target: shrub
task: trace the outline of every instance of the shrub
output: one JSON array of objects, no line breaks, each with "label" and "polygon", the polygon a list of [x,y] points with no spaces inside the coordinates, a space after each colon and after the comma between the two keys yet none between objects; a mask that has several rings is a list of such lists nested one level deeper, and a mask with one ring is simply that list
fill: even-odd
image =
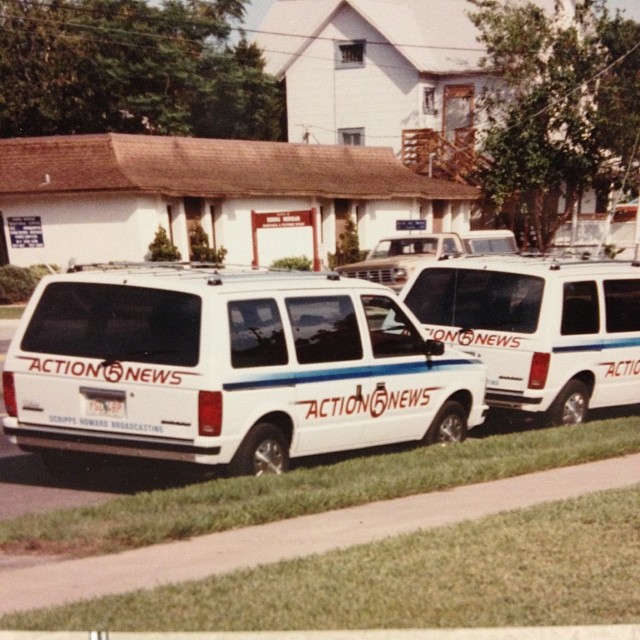
[{"label": "shrub", "polygon": [[305,256],[293,256],[278,259],[271,263],[271,268],[276,269],[303,271],[310,271],[312,267],[312,261]]},{"label": "shrub", "polygon": [[222,265],[228,251],[222,246],[217,250],[210,247],[208,235],[204,230],[198,223],[190,234],[191,259],[200,262],[207,262],[214,263],[218,265]]},{"label": "shrub", "polygon": [[361,251],[359,247],[359,239],[357,225],[350,213],[346,218],[344,232],[339,235],[339,243],[335,254],[329,254],[329,264],[332,269],[336,267],[361,261],[366,253]]},{"label": "shrub", "polygon": [[57,266],[51,268],[45,265],[35,265],[28,267],[20,267],[12,265],[0,266],[0,304],[14,304],[26,302],[30,297],[39,281],[42,277],[51,273],[51,270],[60,271]]},{"label": "shrub", "polygon": [[150,256],[150,260],[156,262],[173,262],[181,260],[181,255],[178,249],[170,240],[165,229],[161,226],[159,226],[153,241],[149,246]]}]

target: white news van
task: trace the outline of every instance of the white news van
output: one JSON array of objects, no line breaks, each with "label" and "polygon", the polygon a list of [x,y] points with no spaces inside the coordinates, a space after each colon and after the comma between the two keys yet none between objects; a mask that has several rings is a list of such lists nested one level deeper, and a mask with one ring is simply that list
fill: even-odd
[{"label": "white news van", "polygon": [[232,473],[246,475],[284,472],[291,458],[405,441],[443,442],[464,440],[467,429],[483,422],[486,369],[478,360],[425,338],[423,328],[392,291],[377,284],[341,280],[336,274],[218,273],[212,270],[180,267],[125,267],[45,277],[32,296],[6,356],[3,379],[7,416],[3,422],[5,434],[22,449],[39,453],[51,471],[62,475],[96,457],[123,456],[228,466]]},{"label": "white news van", "polygon": [[408,282],[399,296],[427,328],[428,337],[451,344],[484,361],[488,366],[487,401],[488,406],[541,414],[547,424],[575,424],[583,421],[589,409],[640,403],[640,263],[589,260],[573,261],[515,256],[496,258],[462,258],[450,262],[427,265]]}]

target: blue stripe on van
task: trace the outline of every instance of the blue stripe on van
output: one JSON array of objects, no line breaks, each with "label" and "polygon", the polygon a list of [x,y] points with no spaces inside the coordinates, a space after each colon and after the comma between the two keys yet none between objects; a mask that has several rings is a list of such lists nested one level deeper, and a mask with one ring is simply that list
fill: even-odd
[{"label": "blue stripe on van", "polygon": [[[263,388],[332,381],[345,380],[357,378],[369,378],[373,377],[403,375],[428,371],[431,363],[421,362],[368,366],[327,369],[306,372],[266,375],[232,383],[223,384],[222,389],[228,391],[250,388]],[[477,365],[480,361],[471,359],[458,358],[435,361],[434,372],[463,365]]]},{"label": "blue stripe on van", "polygon": [[601,341],[601,342],[561,347],[555,347],[551,350],[554,353],[581,352],[592,351],[602,351],[602,350],[619,348],[636,347],[640,346],[640,337],[636,337],[634,338],[629,338],[609,339]]}]

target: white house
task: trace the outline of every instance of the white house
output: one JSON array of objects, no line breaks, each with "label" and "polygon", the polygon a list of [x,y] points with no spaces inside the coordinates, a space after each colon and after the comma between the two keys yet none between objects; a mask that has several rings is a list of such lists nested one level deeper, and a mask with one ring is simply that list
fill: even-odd
[{"label": "white house", "polygon": [[329,253],[335,253],[348,214],[357,219],[361,248],[369,248],[382,236],[395,231],[398,221],[421,220],[426,230],[468,230],[472,206],[479,194],[475,187],[419,176],[399,163],[390,148],[302,144],[105,134],[0,140],[0,263],[21,266],[50,262],[65,269],[69,262],[142,261],[148,258],[148,248],[160,226],[165,228],[185,260],[190,256],[190,232],[199,223],[208,235],[211,247],[227,249],[226,265],[269,265],[277,258],[305,255],[318,268],[327,265]]},{"label": "white house", "polygon": [[[478,32],[467,15],[475,8],[466,0],[275,0],[255,37],[267,62],[266,71],[286,83],[289,142],[391,146],[398,156],[414,144],[416,131],[431,131],[460,148],[472,143],[474,130],[482,125],[476,117],[475,102],[489,79],[479,65],[484,52],[477,40]],[[559,0],[565,16],[573,16],[576,0]],[[551,15],[556,0],[534,0]]]}]

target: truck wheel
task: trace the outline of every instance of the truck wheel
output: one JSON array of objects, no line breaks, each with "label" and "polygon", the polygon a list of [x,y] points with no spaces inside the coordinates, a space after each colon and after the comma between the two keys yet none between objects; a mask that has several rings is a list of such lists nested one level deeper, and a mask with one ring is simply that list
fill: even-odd
[{"label": "truck wheel", "polygon": [[437,413],[428,430],[423,440],[425,444],[448,443],[462,442],[466,438],[467,432],[467,417],[465,409],[459,402],[450,400],[446,402]]},{"label": "truck wheel", "polygon": [[550,426],[573,425],[579,424],[585,421],[588,412],[589,394],[587,387],[584,383],[578,380],[570,380],[561,391],[545,414],[545,425]]},{"label": "truck wheel", "polygon": [[229,466],[230,474],[234,476],[260,476],[270,474],[283,474],[289,469],[289,445],[281,430],[273,424],[267,422],[263,422],[255,425],[249,432],[238,449]]}]

